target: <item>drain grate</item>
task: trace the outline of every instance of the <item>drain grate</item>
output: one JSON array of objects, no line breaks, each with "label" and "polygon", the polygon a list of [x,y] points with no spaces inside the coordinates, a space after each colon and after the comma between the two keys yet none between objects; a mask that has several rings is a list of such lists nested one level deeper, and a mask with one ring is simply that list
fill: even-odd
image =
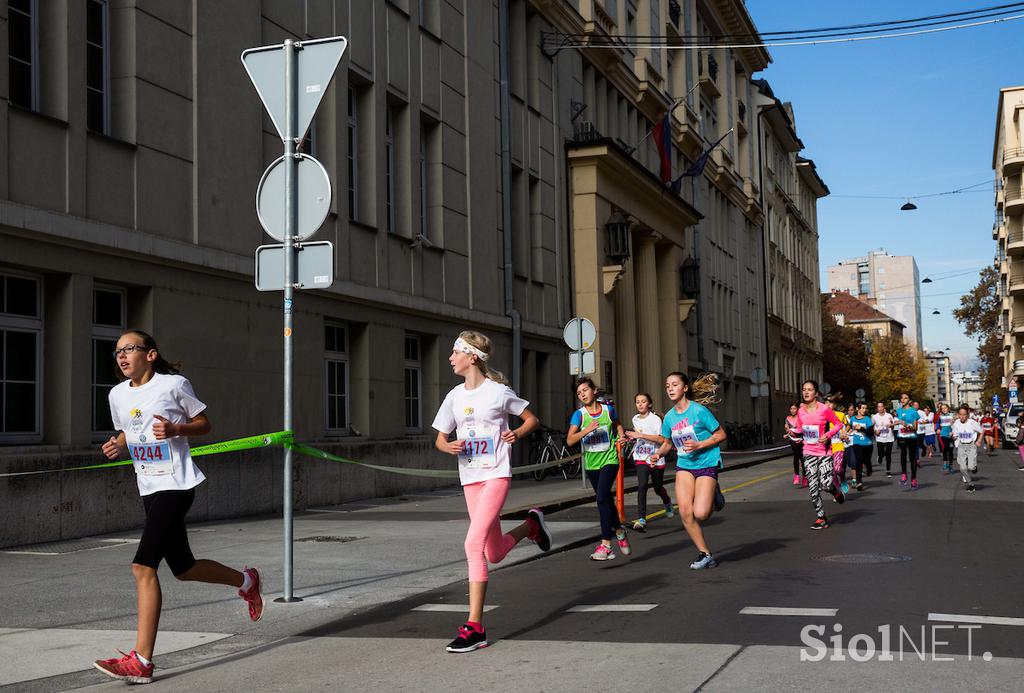
[{"label": "drain grate", "polygon": [[359,540],[365,537],[345,536],[321,535],[316,536],[305,537],[295,540],[298,542],[332,543],[345,543]]},{"label": "drain grate", "polygon": [[815,560],[832,563],[851,564],[883,564],[910,561],[912,557],[901,555],[894,555],[871,553],[862,553],[860,554],[847,554],[820,556],[816,556]]},{"label": "drain grate", "polygon": [[104,539],[88,539],[82,539],[61,541],[19,546],[1,550],[0,552],[10,554],[53,555],[60,555],[89,550],[101,549],[138,543],[137,539],[110,538]]}]

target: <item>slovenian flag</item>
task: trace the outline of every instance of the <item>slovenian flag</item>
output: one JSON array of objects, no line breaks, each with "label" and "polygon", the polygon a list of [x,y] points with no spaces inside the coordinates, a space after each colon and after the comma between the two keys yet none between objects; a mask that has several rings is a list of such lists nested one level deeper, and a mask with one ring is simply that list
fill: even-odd
[{"label": "slovenian flag", "polygon": [[654,126],[652,134],[656,144],[660,160],[660,178],[663,184],[670,184],[672,179],[671,174],[671,127],[669,119],[669,112]]}]

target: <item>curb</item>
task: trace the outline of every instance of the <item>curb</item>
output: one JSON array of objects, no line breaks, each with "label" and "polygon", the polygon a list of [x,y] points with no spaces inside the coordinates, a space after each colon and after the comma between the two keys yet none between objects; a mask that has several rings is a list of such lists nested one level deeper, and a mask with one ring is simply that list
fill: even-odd
[{"label": "curb", "polygon": [[[539,509],[546,514],[553,513],[593,502],[596,498],[593,491],[582,491],[574,494],[542,503],[507,509],[501,514],[500,519],[505,520],[523,520],[530,509],[535,508]],[[786,457],[790,454],[787,450],[771,457],[730,464],[722,468],[721,473],[725,473],[729,471],[747,468]],[[625,493],[636,492],[638,485],[635,479],[631,482],[627,481],[624,489]],[[674,471],[672,476],[666,475],[666,484],[674,477]]]}]

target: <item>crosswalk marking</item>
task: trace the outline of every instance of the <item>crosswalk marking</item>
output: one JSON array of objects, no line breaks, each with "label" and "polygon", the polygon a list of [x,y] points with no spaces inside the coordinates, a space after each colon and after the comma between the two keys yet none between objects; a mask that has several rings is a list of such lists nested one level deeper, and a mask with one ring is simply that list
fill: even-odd
[{"label": "crosswalk marking", "polygon": [[800,616],[824,616],[831,617],[837,614],[838,609],[832,608],[798,608],[747,606],[740,610],[739,614],[750,615]]},{"label": "crosswalk marking", "polygon": [[659,605],[655,604],[605,604],[603,605],[578,605],[568,608],[566,613],[616,612],[642,612],[651,611]]},{"label": "crosswalk marking", "polygon": [[[469,611],[468,605],[455,604],[427,603],[413,608],[412,611],[437,612],[453,612],[464,613]],[[498,605],[486,605],[482,611],[488,612],[498,608]]]},{"label": "crosswalk marking", "polygon": [[939,621],[996,625],[1019,626],[1024,626],[1024,618],[1007,617],[972,615],[946,614],[938,613],[928,613],[928,621]]}]

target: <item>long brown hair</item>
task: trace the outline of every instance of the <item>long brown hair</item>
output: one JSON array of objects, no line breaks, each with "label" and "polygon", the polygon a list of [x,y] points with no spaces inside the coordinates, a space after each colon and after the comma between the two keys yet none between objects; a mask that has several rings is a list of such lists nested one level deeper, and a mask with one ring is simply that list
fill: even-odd
[{"label": "long brown hair", "polygon": [[668,374],[666,378],[674,376],[678,377],[687,388],[687,392],[685,396],[692,401],[696,402],[704,406],[708,406],[719,403],[720,399],[717,392],[719,384],[718,374],[712,373],[707,373],[699,377],[691,383],[689,376],[679,371],[675,371]]}]

